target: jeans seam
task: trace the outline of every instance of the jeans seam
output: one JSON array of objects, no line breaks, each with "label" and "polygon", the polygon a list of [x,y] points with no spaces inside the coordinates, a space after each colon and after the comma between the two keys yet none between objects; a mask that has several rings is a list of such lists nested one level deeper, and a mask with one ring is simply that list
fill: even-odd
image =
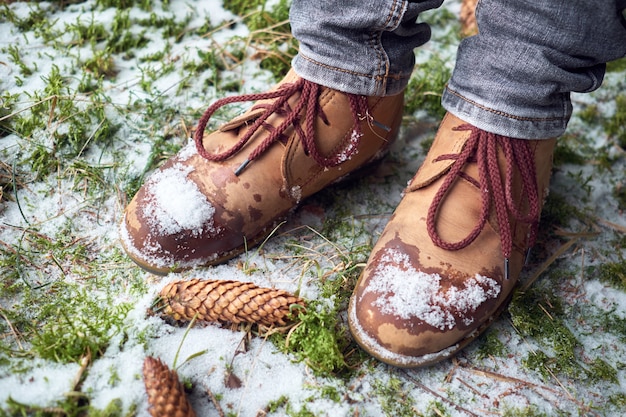
[{"label": "jeans seam", "polygon": [[[378,57],[377,62],[377,67],[376,74],[374,77],[375,85],[375,91],[381,91],[383,82],[383,77],[379,74],[381,74],[381,67],[385,66],[385,62],[387,61],[385,52],[380,41],[380,37],[379,32],[372,32],[370,38],[369,43],[372,49],[376,53]],[[386,70],[385,73],[389,71]]]},{"label": "jeans seam", "polygon": [[[300,51],[298,54],[300,58],[301,58],[313,64],[327,69],[345,73],[351,75],[368,78],[372,78],[371,74],[363,73],[355,71],[345,69],[337,67],[322,63],[314,59],[307,56]],[[378,76],[374,77],[377,78]]]},{"label": "jeans seam", "polygon": [[518,116],[501,111],[496,110],[486,106],[480,104],[473,100],[469,99],[457,92],[453,90],[446,84],[446,91],[458,98],[472,105],[481,109],[497,115],[516,120],[521,121],[529,121],[533,122],[540,121],[559,121],[564,119],[561,117],[552,117],[540,118],[524,117]]},{"label": "jeans seam", "polygon": [[396,0],[394,0],[393,3],[389,9],[388,12],[386,19],[383,24],[379,27],[374,29],[377,31],[381,31],[388,30],[389,28],[389,22],[392,20],[393,16],[393,12],[395,9]]},{"label": "jeans seam", "polygon": [[[398,0],[393,0],[385,21],[379,29],[372,32],[369,42],[372,48],[377,54],[379,58],[378,63],[377,74],[374,78],[376,85],[376,91],[385,91],[385,80],[389,78],[389,68],[390,68],[388,55],[383,46],[381,39],[383,31],[393,29],[397,27],[401,18],[395,11],[397,10]],[[384,67],[384,75],[380,75],[383,71]],[[395,19],[394,16],[398,16]]]},{"label": "jeans seam", "polygon": [[401,74],[395,75],[391,75],[391,74],[384,76],[377,75],[373,76],[371,74],[358,72],[337,67],[325,64],[311,58],[301,52],[298,52],[299,57],[317,66],[351,75],[372,79],[379,80],[386,77],[395,80],[400,80],[404,78]]}]

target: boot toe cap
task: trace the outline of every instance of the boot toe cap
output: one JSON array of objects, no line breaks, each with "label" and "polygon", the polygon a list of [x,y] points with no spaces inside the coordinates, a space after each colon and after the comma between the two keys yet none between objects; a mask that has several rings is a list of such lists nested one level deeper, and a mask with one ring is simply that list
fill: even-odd
[{"label": "boot toe cap", "polygon": [[409,255],[395,248],[387,248],[382,250],[362,275],[351,299],[349,310],[349,322],[354,338],[368,353],[386,363],[401,367],[418,367],[437,362],[454,354],[477,335],[476,329],[493,313],[501,294],[501,286],[496,280],[479,275],[462,277],[447,275],[443,272],[425,272],[415,264]]},{"label": "boot toe cap", "polygon": [[120,236],[123,246],[133,261],[152,272],[163,273],[183,267],[188,268],[209,262],[203,248],[207,241],[223,233],[225,228],[218,223],[216,214],[222,209],[208,200],[195,183],[188,178],[190,167],[180,164],[174,164],[155,172],[140,189],[126,209],[120,228]]}]

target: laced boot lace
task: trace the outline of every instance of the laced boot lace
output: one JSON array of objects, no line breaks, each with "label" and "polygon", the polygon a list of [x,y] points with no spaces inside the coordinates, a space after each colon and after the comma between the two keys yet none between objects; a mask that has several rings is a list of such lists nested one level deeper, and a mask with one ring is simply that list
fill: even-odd
[{"label": "laced boot lace", "polygon": [[[539,195],[536,178],[534,156],[528,140],[515,139],[486,132],[468,124],[464,124],[454,129],[460,131],[469,130],[471,135],[460,153],[440,155],[435,161],[455,160],[430,206],[427,217],[427,230],[434,244],[446,250],[458,250],[466,247],[474,241],[480,233],[488,220],[490,208],[493,203],[500,233],[502,251],[504,258],[504,277],[509,280],[509,261],[513,245],[513,235],[509,219],[509,214],[516,220],[530,225],[530,231],[528,235],[528,248],[533,245],[536,238],[540,209]],[[470,182],[480,189],[482,203],[479,221],[466,237],[456,242],[448,242],[441,238],[436,227],[436,213],[458,176]],[[515,201],[513,193],[513,180],[514,166],[516,166],[521,178],[522,196],[526,201]],[[477,163],[479,175],[478,181],[463,172],[463,168],[468,161]],[[503,183],[498,162],[498,148],[502,149],[506,162],[505,174]],[[522,209],[527,205],[527,210]]]},{"label": "laced boot lace", "polygon": [[[241,150],[260,127],[266,130],[270,133],[248,156],[246,160],[235,170],[235,175],[240,175],[247,165],[268,149],[275,141],[282,141],[286,139],[284,133],[291,125],[302,143],[305,153],[313,158],[322,167],[329,168],[337,165],[349,159],[357,152],[360,140],[363,135],[360,126],[360,121],[365,120],[375,123],[370,117],[366,96],[347,94],[354,123],[353,131],[349,142],[343,151],[327,157],[321,154],[315,144],[314,124],[318,116],[324,123],[329,124],[328,119],[319,103],[319,96],[321,92],[321,86],[301,78],[292,83],[286,83],[273,91],[222,98],[210,106],[204,113],[199,122],[194,138],[198,153],[207,160],[214,161],[222,161],[229,158]],[[267,100],[274,99],[274,101],[260,103],[253,106],[251,110],[264,109],[261,115],[256,118],[236,144],[226,151],[216,154],[207,151],[203,145],[203,138],[207,123],[216,110],[226,105],[239,102]],[[273,114],[283,115],[284,119],[279,126],[274,126],[266,121]],[[301,93],[292,109],[288,101],[296,93]],[[390,130],[384,126],[376,124],[384,129]],[[304,124],[299,123],[304,116]]]}]

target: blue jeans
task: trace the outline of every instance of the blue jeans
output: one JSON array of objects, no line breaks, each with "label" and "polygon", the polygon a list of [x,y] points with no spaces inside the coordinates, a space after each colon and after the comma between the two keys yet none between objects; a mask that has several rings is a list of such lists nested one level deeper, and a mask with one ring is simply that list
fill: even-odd
[{"label": "blue jeans", "polygon": [[[442,104],[446,110],[474,126],[493,133],[518,138],[539,139],[559,136],[564,132],[572,112],[570,92],[591,92],[602,84],[606,62],[626,56],[626,21],[622,12],[626,7],[626,0],[480,0],[477,9],[478,35],[462,40],[458,50],[455,69],[443,95]],[[300,52],[293,60],[293,68],[303,78],[345,92],[367,95],[390,95],[399,93],[406,87],[415,62],[413,50],[428,41],[431,31],[426,23],[417,21],[421,12],[441,6],[443,0],[402,1],[398,0],[320,0],[316,2],[293,0],[290,17],[293,33],[300,44]]]}]

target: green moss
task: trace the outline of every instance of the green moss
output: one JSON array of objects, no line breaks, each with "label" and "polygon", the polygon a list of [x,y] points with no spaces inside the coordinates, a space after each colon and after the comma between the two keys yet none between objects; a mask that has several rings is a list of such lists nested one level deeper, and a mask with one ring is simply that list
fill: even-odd
[{"label": "green moss", "polygon": [[145,168],[144,172],[150,171],[161,165],[165,161],[178,152],[181,148],[181,143],[177,141],[173,137],[160,135],[154,138],[148,162]]},{"label": "green moss", "polygon": [[612,366],[601,358],[595,358],[592,362],[587,365],[586,373],[589,380],[591,383],[604,381],[616,384],[619,384],[618,373],[617,369]]},{"label": "green moss", "polygon": [[546,413],[540,412],[535,404],[521,408],[517,407],[508,407],[510,406],[505,407],[502,416],[505,417],[550,417],[550,415]]},{"label": "green moss", "polygon": [[626,184],[622,183],[617,183],[614,187],[612,192],[613,196],[616,200],[618,205],[618,208],[622,211],[626,211]]},{"label": "green moss", "polygon": [[4,2],[0,5],[1,11],[0,16],[7,19],[7,20],[17,27],[20,32],[35,31],[43,27],[50,25],[46,10],[38,3],[29,3],[29,15],[21,19],[10,9],[9,5]]},{"label": "green moss", "polygon": [[409,389],[402,380],[394,376],[391,376],[387,381],[377,380],[373,382],[375,394],[383,412],[386,416],[393,417],[411,417],[415,416],[415,400],[409,395]]},{"label": "green moss", "polygon": [[626,57],[624,57],[607,63],[607,72],[621,72],[626,71]]},{"label": "green moss", "polygon": [[133,405],[130,409],[125,415],[123,412],[123,407],[121,399],[114,399],[102,410],[98,410],[89,406],[88,417],[123,417],[121,416],[130,417],[134,415],[136,411],[135,409],[136,405]]},{"label": "green moss", "polygon": [[339,390],[335,387],[326,385],[327,386],[321,386],[319,389],[322,398],[325,398],[337,403],[340,403],[342,400],[342,396]]},{"label": "green moss", "polygon": [[0,138],[7,136],[12,133],[13,133],[13,129],[10,116],[9,116],[14,110],[17,102],[19,98],[19,94],[12,94],[7,91],[0,95]]},{"label": "green moss", "polygon": [[0,245],[0,268],[3,272],[2,280],[0,280],[0,291],[5,297],[9,297],[19,290],[16,286],[20,279],[20,264],[21,260],[19,252],[14,248],[10,246],[7,248]]},{"label": "green moss", "polygon": [[[178,19],[176,13],[169,16],[158,15],[157,13],[151,12],[148,18],[138,20],[137,24],[146,27],[153,28],[158,27],[162,32],[162,36],[168,38],[173,37],[175,42],[178,42],[182,40],[188,26],[194,16],[190,13],[186,15],[183,19]],[[202,29],[196,29],[195,32],[200,35],[204,35],[213,28],[208,21],[207,25],[202,27]]]},{"label": "green moss", "polygon": [[[15,355],[35,356],[64,363],[80,361],[83,356],[88,355],[95,359],[105,351],[112,334],[123,331],[126,314],[132,305],[118,303],[105,292],[94,291],[89,284],[98,285],[98,280],[82,282],[81,284],[55,280],[55,275],[62,277],[74,272],[88,277],[91,269],[100,270],[98,264],[89,258],[90,250],[74,233],[72,224],[69,219],[54,238],[35,231],[24,233],[15,249],[3,254],[1,259],[6,271],[12,271],[11,282],[5,280],[3,285],[7,285],[2,292],[3,297],[11,295],[12,302],[2,309],[2,314],[20,336],[29,341],[29,348],[23,348],[17,339],[0,349],[0,358],[5,354],[7,358]],[[2,298],[3,303],[9,300]]]},{"label": "green moss", "polygon": [[63,74],[57,66],[53,65],[49,74],[42,78],[47,84],[42,92],[33,92],[30,98],[34,104],[27,110],[14,115],[9,122],[12,130],[21,138],[42,137],[38,133],[43,130],[52,141],[51,145],[47,140],[45,145],[34,140],[26,142],[24,146],[26,156],[21,163],[28,165],[28,171],[37,173],[40,178],[58,170],[71,159],[86,151],[93,144],[107,146],[120,126],[111,123],[96,90],[101,84],[92,77],[84,77],[78,86],[87,89],[87,82],[92,92],[89,101],[83,99],[77,100],[75,94],[70,92],[71,88],[68,82],[69,77]]},{"label": "green moss", "polygon": [[[267,407],[263,410],[265,414],[272,415],[276,415],[294,417],[315,417],[315,414],[310,411],[305,405],[298,409],[293,406],[287,396],[282,396],[278,399],[270,402]],[[233,417],[235,417],[235,414],[232,414]],[[231,416],[231,414],[226,415]]]},{"label": "green moss", "polygon": [[61,415],[70,416],[77,416],[83,414],[87,411],[88,407],[83,399],[81,399],[80,403],[75,399],[71,401],[56,402],[55,407],[44,407],[25,404],[17,401],[9,397],[5,404],[7,411],[0,410],[0,416],[5,417],[19,417],[23,416],[36,417],[53,417]]},{"label": "green moss", "polygon": [[557,192],[551,191],[548,196],[542,210],[539,231],[544,233],[548,231],[552,231],[557,228],[567,228],[572,220],[576,220],[583,221],[588,219],[588,215],[582,211],[579,207],[568,202],[564,195]]},{"label": "green moss", "polygon": [[608,400],[610,404],[617,408],[618,410],[622,410],[626,409],[626,393],[618,393],[616,394],[610,395]]},{"label": "green moss", "polygon": [[569,377],[579,378],[584,370],[578,362],[576,350],[581,345],[565,323],[563,318],[565,314],[561,300],[552,293],[550,289],[542,288],[536,286],[525,293],[517,292],[514,296],[509,308],[513,325],[522,336],[533,338],[548,349],[531,352],[523,361],[524,365],[540,373],[544,378],[549,379],[551,374],[565,374]]},{"label": "green moss", "polygon": [[278,412],[281,408],[285,407],[289,402],[289,398],[285,395],[283,395],[276,400],[270,401],[264,410],[268,413],[274,413]]},{"label": "green moss", "polygon": [[31,172],[35,173],[37,178],[45,177],[51,173],[58,170],[60,163],[51,150],[43,145],[36,144],[33,149],[28,158],[26,158],[24,162],[30,166]]},{"label": "green moss", "polygon": [[47,407],[35,406],[24,404],[9,398],[6,403],[7,410],[0,409],[0,417],[20,417],[24,416],[35,417],[79,416],[92,417],[133,417],[136,413],[136,406],[134,403],[125,414],[123,410],[122,403],[119,399],[114,399],[102,410],[90,406],[88,398],[81,395],[69,395],[63,400],[59,401],[52,407]]},{"label": "green moss", "polygon": [[[335,241],[335,235],[348,240],[353,239],[357,230],[346,231],[347,222],[336,222],[332,219],[332,224],[341,225],[328,236],[315,232],[322,243],[316,244],[314,252],[308,252],[300,243],[295,242],[289,246],[295,255],[307,260],[307,269],[320,284],[321,298],[310,302],[305,310],[298,315],[299,322],[286,339],[285,335],[275,335],[272,340],[281,350],[294,354],[298,360],[305,361],[318,375],[348,376],[356,366],[366,359],[365,354],[356,347],[345,326],[340,321],[340,311],[344,311],[361,269],[359,263],[367,259],[367,248],[355,245],[351,248],[341,249]],[[310,257],[313,253],[317,256],[327,256],[333,259],[338,259],[335,267],[323,268],[319,262],[312,263]],[[327,223],[323,230],[327,230]]]},{"label": "green moss", "polygon": [[[88,355],[95,359],[103,354],[108,346],[111,335],[123,329],[126,315],[130,309],[130,305],[114,303],[112,299],[98,300],[89,295],[86,291],[72,287],[64,289],[64,293],[58,292],[54,303],[45,303],[44,300],[38,300],[41,306],[37,321],[44,324],[40,326],[35,326],[30,329],[32,336],[31,341],[33,351],[37,353],[39,357],[63,363],[74,362],[79,362],[83,356]],[[55,284],[51,289],[58,288]]]},{"label": "green moss", "polygon": [[266,3],[266,0],[223,0],[223,6],[224,8],[239,16],[243,16],[248,14],[253,11],[258,9],[258,8]]},{"label": "green moss", "polygon": [[314,300],[310,302],[306,310],[298,314],[299,323],[290,331],[288,339],[285,335],[273,335],[272,339],[279,349],[287,353],[292,353],[298,360],[303,361],[316,373],[322,375],[333,375],[347,370],[347,364],[344,358],[343,350],[346,346],[347,335],[344,330],[340,329],[337,311],[320,302]]},{"label": "green moss", "polygon": [[497,357],[501,357],[505,355],[507,351],[506,345],[500,340],[498,331],[491,327],[479,340],[479,345],[477,353],[478,358],[484,358],[493,356]]},{"label": "green moss", "polygon": [[[97,0],[96,3],[99,7],[106,8],[126,9],[136,5],[145,10],[150,10],[151,5],[152,2],[148,0]],[[162,3],[168,4],[167,0]]]},{"label": "green moss", "polygon": [[[20,52],[17,46],[13,45],[10,45],[5,48],[3,48],[3,52],[7,51],[12,63],[17,65],[20,69],[20,74],[25,77],[32,75],[33,71],[26,63],[22,60]],[[36,68],[36,64],[32,64],[35,66]]]},{"label": "green moss", "polygon": [[297,410],[293,409],[290,404],[289,405],[288,403],[286,412],[288,417],[316,417],[316,415],[312,412],[304,405],[301,409]]},{"label": "green moss", "polygon": [[594,266],[588,267],[586,272],[591,277],[597,278],[602,282],[606,283],[615,288],[626,291],[626,260],[623,259],[618,262],[609,262]]},{"label": "green moss", "polygon": [[599,331],[606,332],[617,336],[622,343],[626,343],[626,319],[619,316],[612,312],[600,311],[596,311],[585,314],[593,318],[593,322],[597,324],[595,328]]},{"label": "green moss", "polygon": [[131,51],[138,48],[142,48],[149,43],[149,39],[143,34],[136,35],[130,32],[126,31],[116,36],[109,36],[106,45],[106,50],[110,53],[125,53],[125,58],[129,59],[134,56],[134,52]]},{"label": "green moss", "polygon": [[610,137],[614,138],[616,142],[622,149],[626,149],[626,94],[620,94],[615,99],[616,110],[612,117],[607,119],[604,124],[604,128],[606,132]]},{"label": "green moss", "polygon": [[103,24],[96,22],[92,15],[92,19],[85,24],[80,18],[74,23],[66,25],[66,32],[73,33],[73,43],[78,45],[93,44],[106,40],[108,35],[107,30]]},{"label": "green moss", "polygon": [[90,164],[81,160],[75,160],[69,168],[68,174],[73,177],[74,189],[79,190],[84,190],[89,196],[102,196],[109,188],[109,183],[106,172],[112,166]]},{"label": "green moss", "polygon": [[94,50],[93,56],[85,60],[82,65],[85,70],[94,74],[98,78],[102,77],[111,78],[115,76],[117,72],[113,57],[110,51],[106,50]]},{"label": "green moss", "polygon": [[95,93],[99,92],[103,88],[102,79],[101,77],[96,77],[91,73],[83,73],[82,77],[77,87],[77,92],[84,94],[87,93]]},{"label": "green moss", "polygon": [[183,67],[184,70],[193,74],[199,74],[209,70],[216,74],[220,74],[218,73],[226,68],[223,61],[221,60],[220,56],[216,54],[216,51],[210,50],[206,51],[198,50],[197,53],[199,60],[197,61],[187,61]]},{"label": "green moss", "polygon": [[418,111],[424,111],[432,118],[439,120],[445,115],[445,110],[441,105],[441,98],[445,85],[448,81],[451,75],[451,70],[443,59],[434,54],[429,60],[424,63],[417,66],[412,75],[405,93],[405,114],[411,115]]},{"label": "green moss", "polygon": [[588,162],[588,157],[581,152],[582,148],[572,135],[567,135],[567,134],[558,139],[555,151],[553,161],[554,166],[557,167],[567,164],[583,165]]},{"label": "green moss", "polygon": [[[559,297],[555,296],[549,288],[536,288],[524,294],[517,293],[514,298],[509,309],[514,326],[522,336],[532,338],[542,347],[533,351],[522,361],[525,366],[541,374],[546,380],[550,380],[556,375],[562,375],[591,384],[602,382],[619,384],[617,369],[600,357],[585,361],[579,352],[583,347],[567,325],[566,320],[571,314],[565,311]],[[588,312],[584,314],[589,323],[598,322],[603,331],[617,332],[620,324],[623,332],[626,321],[609,314],[603,313],[595,315]],[[616,326],[611,330],[603,327]]]},{"label": "green moss", "polygon": [[536,351],[528,354],[528,355],[522,362],[526,367],[538,372],[546,381],[551,379],[553,375],[565,375],[571,378],[580,378],[582,375],[582,370],[578,364],[573,359],[573,355],[569,355],[564,357],[554,356],[550,355],[543,351]]}]

